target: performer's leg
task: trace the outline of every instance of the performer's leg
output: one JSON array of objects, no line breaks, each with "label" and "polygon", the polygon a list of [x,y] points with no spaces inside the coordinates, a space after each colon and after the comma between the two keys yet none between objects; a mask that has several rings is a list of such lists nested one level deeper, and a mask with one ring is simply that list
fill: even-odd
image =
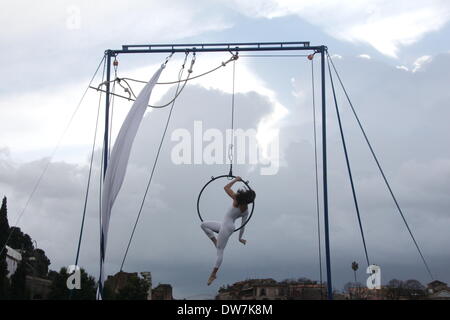
[{"label": "performer's leg", "polygon": [[216,221],[206,221],[201,224],[201,226],[202,230],[206,233],[205,234],[209,237],[216,247],[217,247],[217,240],[216,240],[214,232],[219,233],[220,231],[220,229],[221,223]]}]

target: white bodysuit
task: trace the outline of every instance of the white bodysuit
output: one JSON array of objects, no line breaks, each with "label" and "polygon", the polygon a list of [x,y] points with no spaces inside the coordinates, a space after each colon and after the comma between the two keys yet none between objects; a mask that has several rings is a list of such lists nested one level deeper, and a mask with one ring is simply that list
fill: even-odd
[{"label": "white bodysuit", "polygon": [[[222,262],[223,258],[223,253],[228,240],[230,236],[234,233],[235,227],[234,223],[237,218],[242,218],[242,224],[244,224],[247,219],[248,215],[248,209],[243,212],[241,212],[240,208],[236,208],[232,206],[227,212],[222,222],[214,221],[206,221],[201,224],[201,227],[209,238],[215,238],[214,232],[218,233],[217,240],[217,258],[215,268],[219,268]],[[241,239],[245,228],[241,228],[239,232],[239,239]]]}]

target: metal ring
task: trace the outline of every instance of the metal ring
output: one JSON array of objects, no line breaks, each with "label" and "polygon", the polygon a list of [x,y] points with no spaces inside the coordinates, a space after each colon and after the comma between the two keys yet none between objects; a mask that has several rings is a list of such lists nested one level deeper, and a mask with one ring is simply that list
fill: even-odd
[{"label": "metal ring", "polygon": [[[211,182],[221,178],[236,178],[235,176],[231,175],[220,175],[222,176],[212,177],[211,176],[211,180],[206,183],[201,190],[198,196],[197,203],[197,210],[198,216],[202,222],[204,221],[201,215],[200,210],[200,200],[203,192]],[[234,232],[238,231],[246,226],[246,225],[250,220],[253,214],[255,205],[254,200],[252,203],[252,207],[251,212],[247,220],[240,227],[235,229]],[[245,186],[248,190],[253,190],[249,185],[249,181],[247,181],[241,180],[241,181]]]}]

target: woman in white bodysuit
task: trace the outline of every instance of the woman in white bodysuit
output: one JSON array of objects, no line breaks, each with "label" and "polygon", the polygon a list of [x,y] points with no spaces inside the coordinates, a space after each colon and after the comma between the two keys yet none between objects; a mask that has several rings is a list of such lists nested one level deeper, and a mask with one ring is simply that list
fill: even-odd
[{"label": "woman in white bodysuit", "polygon": [[[217,258],[215,266],[208,280],[208,286],[216,279],[217,272],[222,262],[224,249],[230,236],[234,233],[235,227],[234,223],[237,218],[242,218],[242,224],[244,224],[248,216],[248,204],[253,202],[255,198],[255,192],[252,190],[244,190],[240,189],[235,193],[231,188],[237,181],[242,181],[240,177],[237,177],[224,187],[225,192],[233,199],[232,205],[226,214],[222,222],[214,221],[206,221],[201,224],[201,227],[206,234],[213,242],[217,249]],[[241,228],[239,234],[239,241],[245,245],[247,241],[242,238],[244,232],[244,228]],[[217,240],[214,233],[218,233]]]}]

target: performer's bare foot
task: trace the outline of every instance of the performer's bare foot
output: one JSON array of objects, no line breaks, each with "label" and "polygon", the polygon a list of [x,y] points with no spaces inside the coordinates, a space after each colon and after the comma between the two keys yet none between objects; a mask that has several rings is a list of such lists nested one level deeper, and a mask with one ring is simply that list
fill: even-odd
[{"label": "performer's bare foot", "polygon": [[211,273],[210,278],[209,276],[208,283],[207,281],[208,286],[216,279],[217,271],[218,273],[218,268],[215,267]]},{"label": "performer's bare foot", "polygon": [[216,276],[212,274],[211,275],[208,280],[207,284],[208,286],[212,284],[211,283],[216,279]]}]

